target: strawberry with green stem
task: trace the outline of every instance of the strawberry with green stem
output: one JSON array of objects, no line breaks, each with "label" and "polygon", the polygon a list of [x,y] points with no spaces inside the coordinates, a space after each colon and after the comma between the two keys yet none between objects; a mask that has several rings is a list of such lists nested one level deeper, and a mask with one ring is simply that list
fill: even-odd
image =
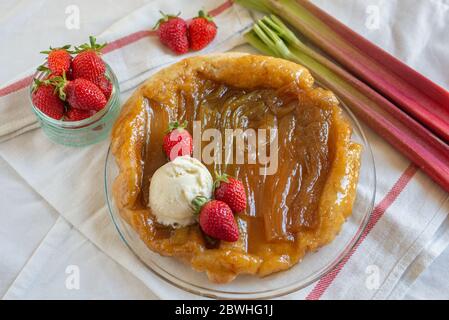
[{"label": "strawberry with green stem", "polygon": [[71,45],[66,45],[59,48],[54,48],[50,47],[50,49],[45,51],[41,51],[41,53],[46,54],[47,66],[43,66],[43,65],[38,68],[39,71],[44,71],[52,75],[61,76],[64,72],[67,76],[70,72],[72,58],[70,49]]},{"label": "strawberry with green stem", "polygon": [[62,77],[57,77],[47,80],[50,83],[56,86],[60,99],[69,103],[70,107],[78,109],[98,111],[105,107],[107,100],[103,93],[95,84],[88,80],[82,78],[78,78],[73,80],[67,80],[64,73]]},{"label": "strawberry with green stem", "polygon": [[90,35],[89,40],[89,44],[84,44],[75,48],[76,57],[73,59],[72,66],[72,79],[82,78],[90,81],[96,85],[103,93],[108,100],[112,91],[112,83],[105,73],[106,71],[106,65],[101,57],[101,51],[108,43],[98,44],[96,42],[96,38]]},{"label": "strawberry with green stem", "polygon": [[45,81],[41,81],[37,79],[34,79],[34,86],[31,97],[33,105],[45,114],[50,117],[54,119],[60,120],[63,116],[65,107],[63,101],[58,97],[57,92],[57,88]]},{"label": "strawberry with green stem", "polygon": [[215,189],[214,194],[215,199],[222,201],[228,204],[232,211],[235,213],[243,212],[246,208],[246,194],[245,189],[242,182],[226,174],[219,175],[218,173],[215,173],[216,177],[214,184]]},{"label": "strawberry with green stem", "polygon": [[211,200],[203,196],[197,196],[192,202],[195,212],[198,216],[199,224],[203,232],[208,236],[217,239],[229,242],[236,242],[239,237],[239,230],[231,209],[226,203],[218,200]]},{"label": "strawberry with green stem", "polygon": [[153,29],[157,29],[157,33],[161,43],[171,49],[174,53],[178,54],[182,54],[187,53],[189,49],[188,28],[187,24],[185,20],[179,17],[180,13],[178,15],[174,15],[166,14],[161,11],[162,17],[157,23]]},{"label": "strawberry with green stem", "polygon": [[212,42],[215,37],[217,33],[217,27],[211,16],[207,13],[201,9],[198,14],[190,23],[188,32],[189,36],[190,48],[196,51],[202,49]]},{"label": "strawberry with green stem", "polygon": [[106,65],[101,57],[101,51],[106,45],[106,43],[102,44],[96,44],[96,38],[92,36],[89,37],[89,42],[75,48],[76,57],[72,60],[72,75],[73,79],[83,78],[92,82],[96,84],[105,74],[106,69]]},{"label": "strawberry with green stem", "polygon": [[172,161],[179,156],[192,155],[193,151],[193,139],[189,132],[186,129],[187,125],[187,121],[181,124],[176,121],[170,123],[166,134],[163,140],[163,149],[168,159]]}]

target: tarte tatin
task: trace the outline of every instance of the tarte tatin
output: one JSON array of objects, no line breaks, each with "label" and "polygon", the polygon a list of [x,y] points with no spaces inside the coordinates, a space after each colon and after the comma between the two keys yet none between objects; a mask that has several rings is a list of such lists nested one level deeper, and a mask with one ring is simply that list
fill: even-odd
[{"label": "tarte tatin", "polygon": [[[150,249],[162,255],[179,258],[200,272],[205,272],[211,281],[218,283],[230,282],[240,274],[250,274],[263,277],[289,268],[300,261],[307,252],[313,251],[333,240],[350,214],[355,199],[360,165],[361,146],[351,141],[352,129],[343,116],[338,101],[332,92],[317,87],[309,71],[300,65],[282,59],[239,53],[224,53],[188,58],[160,71],[138,88],[126,103],[112,132],[112,151],[118,165],[119,173],[113,185],[113,195],[120,214]],[[168,161],[160,145],[170,121],[188,121],[190,131],[194,121],[201,121],[201,129],[216,128],[223,132],[227,128],[278,129],[278,169],[274,175],[259,175],[260,164],[212,164],[207,166],[210,172],[225,172],[241,180],[245,186],[247,198],[247,210],[236,217],[240,232],[239,241],[232,243],[222,241],[212,243],[205,237],[197,224],[181,228],[166,227],[157,223],[148,205],[148,191],[152,174]]]}]

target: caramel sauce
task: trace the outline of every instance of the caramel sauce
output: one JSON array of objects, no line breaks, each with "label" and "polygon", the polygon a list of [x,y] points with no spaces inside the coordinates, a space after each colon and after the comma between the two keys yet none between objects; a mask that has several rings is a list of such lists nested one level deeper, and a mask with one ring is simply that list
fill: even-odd
[{"label": "caramel sauce", "polygon": [[[263,89],[249,91],[230,87],[204,79],[197,82],[194,94],[187,95],[181,91],[181,102],[176,110],[153,101],[145,101],[148,114],[147,131],[141,205],[143,209],[148,206],[148,190],[152,174],[167,161],[161,146],[169,122],[187,120],[189,124],[188,130],[192,133],[192,121],[201,121],[202,129],[218,128],[225,137],[225,129],[278,129],[278,172],[273,175],[259,175],[260,164],[237,164],[207,165],[210,172],[224,172],[244,182],[246,188],[248,208],[246,212],[240,213],[239,217],[246,221],[248,237],[247,242],[248,253],[257,255],[267,243],[278,242],[294,242],[300,230],[304,228],[315,228],[319,218],[317,208],[328,172],[332,148],[328,143],[332,109],[308,105],[309,101],[299,101],[297,97],[291,93],[284,93],[283,90]],[[170,236],[169,228],[156,224],[157,238],[165,238]],[[222,145],[222,155],[226,151]]]},{"label": "caramel sauce", "polygon": [[[116,182],[114,193],[118,199],[121,214],[137,231],[144,242],[153,250],[167,256],[175,256],[185,261],[198,271],[205,271],[211,280],[217,282],[229,282],[241,273],[256,274],[263,276],[289,268],[300,260],[305,254],[331,241],[339,231],[346,217],[351,213],[359,171],[361,146],[350,141],[351,128],[341,115],[341,111],[332,93],[318,88],[299,89],[296,85],[282,86],[278,89],[255,87],[248,89],[237,88],[199,75],[193,79],[179,81],[166,104],[153,100],[143,89],[127,103],[138,107],[129,110],[138,113],[126,115],[133,121],[127,121],[131,131],[129,143],[137,145],[140,155],[122,155],[135,169],[135,175],[122,175]],[[277,129],[278,153],[278,169],[273,175],[259,174],[264,165],[258,163],[228,164],[206,164],[211,174],[224,172],[241,180],[246,188],[247,210],[237,215],[241,238],[235,243],[220,242],[212,243],[207,241],[197,224],[185,228],[175,229],[159,225],[155,220],[148,205],[148,194],[151,177],[155,171],[167,161],[162,148],[163,137],[170,121],[188,121],[188,130],[193,133],[193,121],[201,121],[201,132],[209,128],[219,129],[225,138],[225,129]],[[118,126],[112,138],[119,137],[127,128]],[[131,192],[124,191],[124,187],[132,186]],[[163,84],[159,84],[158,90],[166,90]],[[202,149],[210,142],[204,141]],[[249,158],[245,149],[245,161]],[[245,66],[249,65],[248,61],[243,61]],[[222,155],[226,151],[223,144]]]}]

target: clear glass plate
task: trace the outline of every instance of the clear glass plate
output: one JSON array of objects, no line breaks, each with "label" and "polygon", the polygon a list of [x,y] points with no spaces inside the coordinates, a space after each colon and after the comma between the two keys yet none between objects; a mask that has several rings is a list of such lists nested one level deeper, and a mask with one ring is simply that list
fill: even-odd
[{"label": "clear glass plate", "polygon": [[374,160],[370,146],[356,118],[346,107],[342,105],[345,116],[351,122],[353,129],[353,141],[360,143],[363,147],[361,168],[356,200],[353,207],[353,212],[334,241],[315,252],[308,253],[302,261],[288,270],[262,278],[247,275],[239,276],[231,283],[222,285],[211,283],[205,274],[194,271],[189,265],[183,263],[175,258],[161,256],[148,248],[140,239],[137,233],[121,218],[111,193],[112,184],[119,171],[109,148],[106,159],[105,170],[105,190],[107,203],[111,217],[122,239],[131,251],[147,266],[148,270],[167,282],[190,293],[205,297],[227,299],[265,299],[277,297],[291,293],[306,287],[316,281],[336,267],[357,242],[366,226],[373,208],[376,189],[376,176]]}]

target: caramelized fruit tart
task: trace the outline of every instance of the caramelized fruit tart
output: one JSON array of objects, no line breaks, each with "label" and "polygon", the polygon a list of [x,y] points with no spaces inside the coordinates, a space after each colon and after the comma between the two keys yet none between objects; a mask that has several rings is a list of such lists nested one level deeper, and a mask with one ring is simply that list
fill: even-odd
[{"label": "caramelized fruit tart", "polygon": [[[231,282],[238,274],[250,274],[263,277],[289,268],[300,261],[307,252],[315,250],[333,240],[340,230],[346,218],[351,214],[356,192],[360,164],[361,146],[351,141],[352,129],[343,116],[338,101],[333,93],[318,87],[308,70],[297,64],[276,58],[238,53],[224,53],[189,58],[160,71],[139,87],[126,103],[112,132],[112,151],[118,165],[119,173],[113,185],[113,195],[120,214],[150,249],[162,255],[179,258],[200,272],[205,272],[210,280],[217,283]],[[222,131],[231,128],[278,129],[278,170],[272,175],[259,174],[260,164],[207,164],[208,171],[230,174],[242,181],[246,190],[247,210],[235,216],[240,232],[239,240],[233,243],[222,241],[211,242],[195,224],[180,228],[167,227],[157,222],[148,205],[148,190],[153,173],[168,161],[161,147],[164,135],[170,122],[188,120],[190,133],[194,121],[200,121],[202,129],[216,128]]]}]

